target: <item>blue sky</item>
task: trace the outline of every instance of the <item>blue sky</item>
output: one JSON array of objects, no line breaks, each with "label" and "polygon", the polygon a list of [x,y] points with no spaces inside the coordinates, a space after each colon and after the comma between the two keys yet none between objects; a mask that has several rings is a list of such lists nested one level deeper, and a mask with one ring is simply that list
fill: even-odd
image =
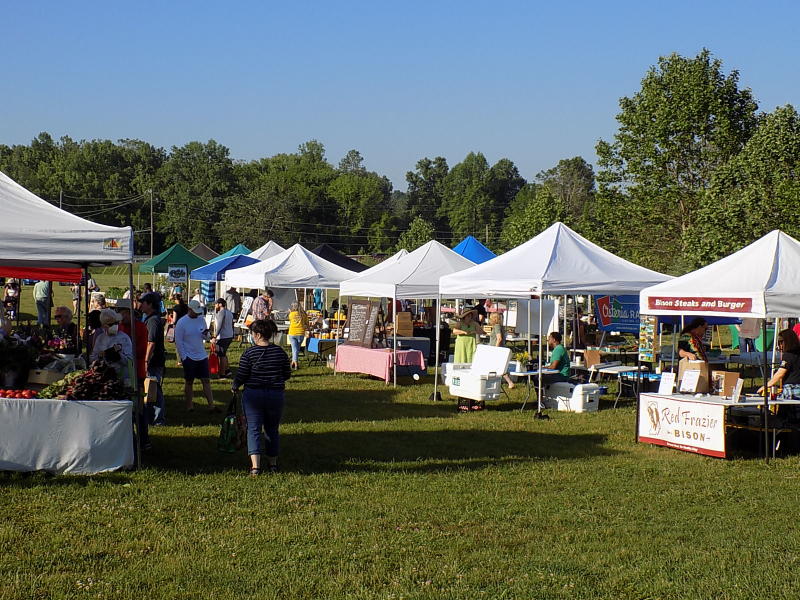
[{"label": "blue sky", "polygon": [[445,156],[452,167],[471,151],[482,151],[491,163],[503,157],[512,159],[526,179],[566,158],[579,155],[594,163],[596,140],[613,136],[619,97],[635,93],[645,72],[662,55],[675,52],[692,57],[706,46],[730,69],[739,69],[743,86],[750,87],[765,112],[787,103],[800,105],[798,20],[800,4],[789,2],[477,2],[465,1],[345,2],[4,2],[0,44],[4,74],[0,83],[0,144],[26,144],[41,131],[83,139],[139,138],[164,147],[213,138],[231,149],[231,157],[246,160],[295,150],[304,140],[319,139],[334,165],[352,147],[362,152],[367,168],[389,176],[397,189],[406,190],[405,175],[421,157]]}]

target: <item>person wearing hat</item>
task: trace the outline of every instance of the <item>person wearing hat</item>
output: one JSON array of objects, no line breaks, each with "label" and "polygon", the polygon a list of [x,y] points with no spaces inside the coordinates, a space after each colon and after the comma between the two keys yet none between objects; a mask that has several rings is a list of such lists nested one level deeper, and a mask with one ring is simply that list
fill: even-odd
[{"label": "person wearing hat", "polygon": [[701,317],[696,317],[685,326],[681,332],[681,338],[678,345],[679,351],[679,357],[691,360],[701,360],[708,363],[707,351],[708,353],[708,346],[702,341],[708,327],[707,321]]},{"label": "person wearing hat", "polygon": [[[130,337],[126,334],[119,330],[119,324],[122,319],[122,315],[109,308],[101,310],[99,316],[101,331],[97,336],[91,351],[90,357],[92,361],[102,358],[114,367],[123,383],[127,383],[128,376],[127,369],[127,361],[133,358],[133,349]],[[107,351],[112,349],[117,352],[107,354]]]},{"label": "person wearing hat", "polygon": [[202,317],[203,309],[201,303],[192,299],[187,306],[188,311],[186,316],[178,321],[175,326],[175,342],[178,358],[182,365],[184,373],[184,395],[187,411],[193,411],[193,384],[195,379],[200,379],[210,411],[215,412],[219,410],[214,404],[210,381],[209,363],[203,340],[208,330],[205,321]]},{"label": "person wearing hat", "polygon": [[20,296],[20,289],[19,284],[15,278],[9,278],[4,287],[4,295],[3,302],[6,312],[7,317],[10,319],[15,319],[18,311]]},{"label": "person wearing hat", "polygon": [[132,319],[132,300],[123,298],[117,301],[115,308],[122,317],[119,327],[120,331],[127,334],[130,338],[133,324],[135,324],[136,342],[136,370],[137,378],[140,383],[139,389],[143,389],[143,382],[146,371],[146,366],[145,359],[147,344],[147,337],[148,333],[145,324],[138,319]]},{"label": "person wearing hat", "polygon": [[77,324],[72,321],[73,313],[67,306],[58,306],[55,310],[56,327],[54,331],[55,335],[64,341],[63,351],[67,353],[78,354],[78,329]]},{"label": "person wearing hat", "polygon": [[479,325],[476,319],[477,315],[477,311],[473,308],[468,308],[459,315],[459,322],[451,331],[456,337],[454,353],[454,363],[471,363],[477,347],[477,337],[479,333]]}]

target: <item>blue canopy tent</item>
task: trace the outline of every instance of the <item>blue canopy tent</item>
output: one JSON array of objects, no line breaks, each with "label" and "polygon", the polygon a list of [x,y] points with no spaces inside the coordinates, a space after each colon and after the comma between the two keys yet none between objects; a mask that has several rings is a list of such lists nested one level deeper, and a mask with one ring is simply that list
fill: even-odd
[{"label": "blue canopy tent", "polygon": [[497,256],[473,236],[469,235],[456,246],[452,250],[471,261],[477,264],[483,263]]},{"label": "blue canopy tent", "polygon": [[224,281],[225,277],[225,272],[230,269],[234,269],[252,265],[260,261],[243,254],[237,254],[237,255],[225,257],[219,257],[207,265],[191,271],[191,279],[198,281],[208,281],[215,282]]},{"label": "blue canopy tent", "polygon": [[214,258],[209,261],[211,263],[215,263],[226,258],[228,258],[240,255],[246,255],[251,253],[252,251],[243,244],[238,244],[232,248],[224,253]]},{"label": "blue canopy tent", "polygon": [[203,267],[193,270],[190,275],[191,279],[201,282],[200,289],[202,295],[206,303],[213,302],[216,296],[216,283],[224,280],[226,270],[233,269],[249,266],[260,261],[243,254],[238,254],[220,260],[216,260]]}]

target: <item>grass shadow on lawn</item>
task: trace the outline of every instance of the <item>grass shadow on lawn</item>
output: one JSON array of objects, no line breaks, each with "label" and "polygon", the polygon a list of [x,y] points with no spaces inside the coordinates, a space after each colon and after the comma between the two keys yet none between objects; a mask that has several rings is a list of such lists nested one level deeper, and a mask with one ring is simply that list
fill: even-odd
[{"label": "grass shadow on lawn", "polygon": [[0,488],[9,488],[28,489],[38,487],[58,487],[73,486],[86,487],[92,485],[125,485],[130,483],[131,479],[127,472],[117,472],[94,475],[68,475],[60,476],[42,471],[30,472],[22,472],[0,471]]},{"label": "grass shadow on lawn", "polygon": [[[454,470],[477,469],[495,465],[534,461],[583,459],[593,456],[607,456],[618,452],[605,447],[607,436],[600,434],[555,434],[519,431],[468,429],[462,430],[393,431],[342,431],[290,433],[281,435],[281,463],[283,471],[303,474],[341,472],[445,472]],[[158,449],[147,462],[155,468],[194,474],[220,472],[245,468],[247,459],[243,450],[232,455],[216,452],[216,437],[196,436],[169,436],[158,440]]]}]

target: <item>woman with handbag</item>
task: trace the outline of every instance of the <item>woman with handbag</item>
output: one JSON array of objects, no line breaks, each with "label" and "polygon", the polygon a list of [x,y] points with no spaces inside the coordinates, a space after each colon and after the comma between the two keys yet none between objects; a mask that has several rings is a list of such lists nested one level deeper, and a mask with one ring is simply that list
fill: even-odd
[{"label": "woman with handbag", "polygon": [[[289,357],[283,349],[271,341],[277,333],[277,327],[273,320],[260,319],[254,322],[250,328],[256,344],[247,349],[240,358],[239,367],[231,387],[233,392],[244,386],[242,402],[245,416],[247,420],[247,445],[251,463],[250,476],[257,476],[261,474],[262,454],[266,455],[269,472],[278,472],[277,460],[279,451],[279,427],[283,411],[285,383],[291,376]],[[267,443],[265,448],[262,434],[263,428]]]}]

